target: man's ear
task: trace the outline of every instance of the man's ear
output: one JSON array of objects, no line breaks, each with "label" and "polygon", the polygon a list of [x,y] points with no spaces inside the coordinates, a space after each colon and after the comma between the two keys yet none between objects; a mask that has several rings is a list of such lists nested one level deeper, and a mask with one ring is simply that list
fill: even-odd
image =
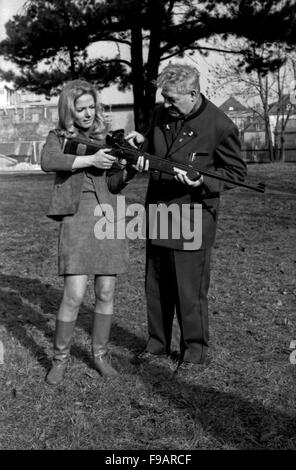
[{"label": "man's ear", "polygon": [[196,89],[192,89],[190,93],[192,98],[192,99],[196,100],[197,99],[199,95],[199,91]]}]

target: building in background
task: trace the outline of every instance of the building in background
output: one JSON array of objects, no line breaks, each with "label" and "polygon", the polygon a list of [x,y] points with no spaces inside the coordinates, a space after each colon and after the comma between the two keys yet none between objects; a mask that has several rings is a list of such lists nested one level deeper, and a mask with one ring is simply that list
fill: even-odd
[{"label": "building in background", "polygon": [[[257,112],[261,113],[259,105],[257,111],[246,107],[231,95],[219,108],[233,120],[239,129],[242,146],[242,150],[243,158],[248,162],[270,162],[269,153],[266,148],[265,124],[263,119]],[[270,124],[273,138],[273,142],[276,150],[276,158],[288,162],[296,162],[296,106],[290,103],[290,97],[287,93],[278,101],[271,104],[269,110]],[[281,155],[280,149],[282,146],[284,150]]]},{"label": "building in background", "polygon": [[[16,158],[21,162],[40,163],[40,153],[48,132],[58,125],[58,96],[48,99],[44,96],[28,92],[15,90],[12,84],[0,81],[0,154]],[[268,152],[264,153],[265,141],[265,129],[264,122],[253,109],[246,107],[231,95],[220,107],[232,120],[238,127],[242,144],[242,150],[243,158],[248,162],[256,162],[269,161]],[[296,161],[296,107],[291,105],[288,95],[284,95],[281,103],[273,103],[270,108],[270,120],[275,144],[279,149],[282,139],[284,139],[285,149],[283,156],[284,161]],[[126,133],[134,129],[133,97],[131,90],[122,93],[114,85],[100,90],[100,99],[103,105],[105,116],[109,130],[124,129]],[[284,132],[279,132],[281,121],[287,120]]]},{"label": "building in background", "polygon": [[269,112],[271,127],[274,137],[274,142],[278,152],[281,152],[281,160],[288,162],[296,162],[296,105],[291,103],[290,96],[289,94],[284,94],[279,101],[272,103],[270,107]]},{"label": "building in background", "polygon": [[19,104],[21,98],[21,94],[15,90],[12,84],[3,81],[1,82],[0,80],[0,108],[4,109],[10,106],[15,106]]},{"label": "building in background", "polygon": [[[45,96],[23,91],[16,91],[12,85],[5,82],[0,82],[0,154],[16,157],[21,162],[40,163],[40,155],[43,144],[49,131],[57,126],[58,122],[58,97],[53,97],[48,100]],[[131,93],[126,94],[119,92],[115,86],[102,90],[100,94],[109,130],[112,130],[124,128],[128,132],[134,128],[133,102]]]},{"label": "building in background", "polygon": [[243,137],[243,132],[247,125],[252,121],[254,112],[250,109],[241,104],[237,99],[232,96],[230,96],[226,101],[221,104],[219,108],[235,123],[239,130],[241,138]]}]

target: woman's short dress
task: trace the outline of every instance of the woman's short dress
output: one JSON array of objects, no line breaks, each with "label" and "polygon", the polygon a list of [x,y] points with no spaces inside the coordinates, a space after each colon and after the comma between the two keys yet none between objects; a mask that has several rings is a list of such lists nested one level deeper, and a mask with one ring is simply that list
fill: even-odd
[{"label": "woman's short dress", "polygon": [[128,248],[126,239],[117,239],[115,234],[114,238],[109,236],[103,239],[96,236],[96,225],[100,218],[95,214],[95,210],[98,205],[98,200],[96,194],[87,178],[86,178],[85,181],[78,210],[76,214],[64,217],[60,225],[58,255],[58,269],[59,275],[81,274],[106,275],[119,274],[127,271],[128,261]]}]

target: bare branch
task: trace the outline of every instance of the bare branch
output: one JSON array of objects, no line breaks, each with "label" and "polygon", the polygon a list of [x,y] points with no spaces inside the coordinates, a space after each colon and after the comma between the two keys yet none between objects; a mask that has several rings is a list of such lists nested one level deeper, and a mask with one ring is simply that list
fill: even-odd
[{"label": "bare branch", "polygon": [[131,67],[131,63],[129,61],[122,59],[112,59],[106,60],[98,59],[90,66],[87,68],[90,70],[94,68],[99,64],[106,64],[115,62],[124,64],[128,66],[129,67]]}]

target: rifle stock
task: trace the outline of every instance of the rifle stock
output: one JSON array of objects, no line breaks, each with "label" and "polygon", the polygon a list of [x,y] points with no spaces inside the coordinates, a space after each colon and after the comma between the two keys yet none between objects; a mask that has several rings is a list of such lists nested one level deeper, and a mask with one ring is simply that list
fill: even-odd
[{"label": "rifle stock", "polygon": [[[221,180],[235,186],[239,186],[259,192],[264,193],[265,189],[265,183],[260,183],[256,186],[252,186],[245,183],[228,178],[216,173],[201,169],[193,162],[189,164],[185,164],[161,158],[135,148],[125,141],[123,131],[119,130],[107,135],[105,143],[91,139],[85,139],[80,137],[66,138],[63,149],[65,153],[77,155],[90,155],[107,146],[111,148],[110,154],[120,159],[124,159],[130,164],[136,164],[139,157],[143,156],[145,160],[149,160],[149,172],[162,172],[174,176],[179,173],[186,174],[192,180],[196,180],[202,175]],[[196,156],[206,156],[208,153],[195,153]]]}]

